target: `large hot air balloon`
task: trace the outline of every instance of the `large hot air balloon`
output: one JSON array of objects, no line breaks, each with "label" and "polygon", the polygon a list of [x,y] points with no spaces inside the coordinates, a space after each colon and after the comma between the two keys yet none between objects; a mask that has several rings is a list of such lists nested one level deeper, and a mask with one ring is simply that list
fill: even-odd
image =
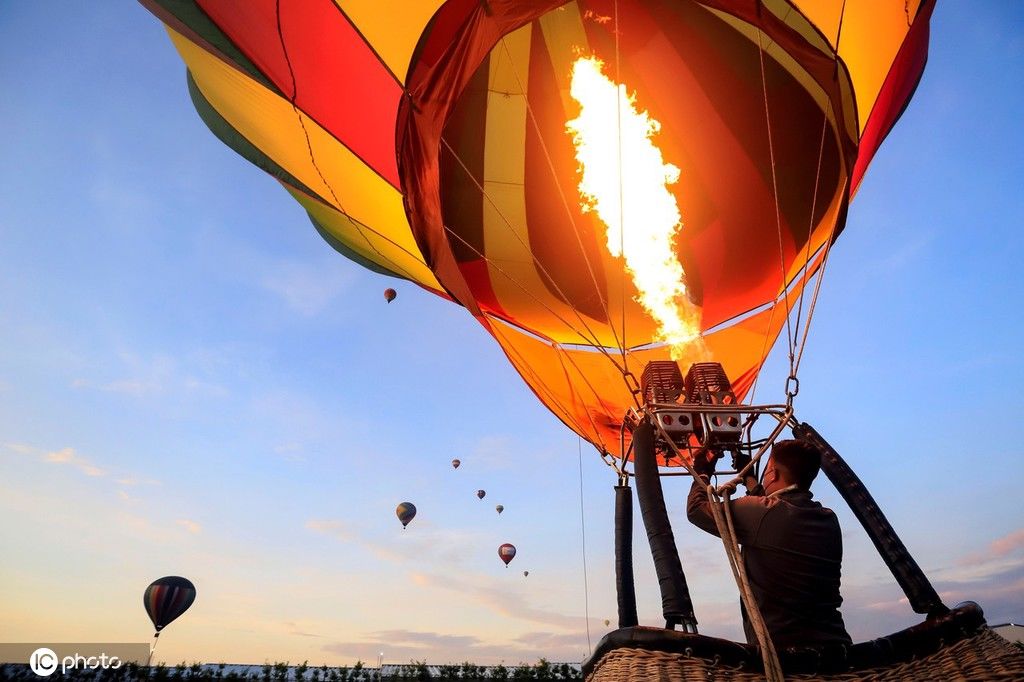
[{"label": "large hot air balloon", "polygon": [[184,613],[194,602],[196,595],[196,590],[192,582],[185,578],[177,576],[166,576],[155,581],[146,588],[143,598],[144,607],[152,622],[157,636],[165,627]]},{"label": "large hot air balloon", "polygon": [[498,547],[498,555],[507,567],[508,565],[516,555],[516,547],[510,543],[504,543]]},{"label": "large hot air balloon", "polygon": [[[701,372],[691,386],[699,400],[728,397],[727,408],[748,399],[771,348],[784,329],[790,350],[787,410],[798,389],[797,370],[815,295],[805,307],[804,290],[815,292],[830,250],[846,226],[848,208],[874,155],[904,110],[924,70],[933,0],[874,2],[838,0],[375,0],[245,0],[141,0],[162,21],[188,69],[188,89],[200,117],[218,138],[276,179],[303,208],[325,241],[347,258],[378,273],[405,279],[463,306],[492,336],[535,395],[567,426],[594,445],[625,483],[630,460],[640,482],[638,440],[653,429],[652,405],[683,400],[672,376],[649,394],[639,384],[650,363],[719,363],[730,390],[718,392]],[[915,572],[880,523],[866,525],[918,613],[943,613],[933,589]],[[666,446],[656,450],[651,436],[646,476],[658,479],[658,466],[691,466]],[[816,435],[787,414],[775,416],[809,438]],[[515,548],[504,544],[499,552],[507,566]],[[666,605],[666,622],[685,625]]]},{"label": "large hot air balloon", "polygon": [[[790,310],[845,224],[846,210],[873,155],[903,110],[923,70],[933,0],[875,4],[837,0],[691,0],[615,3],[611,0],[492,0],[486,3],[433,0],[276,2],[268,0],[141,0],[163,23],[188,69],[188,88],[196,109],[213,133],[245,158],[274,176],[308,214],[315,228],[340,254],[376,272],[406,279],[463,305],[490,333],[537,396],[562,421],[602,451],[618,454],[623,415],[634,403],[636,377],[650,359],[712,359],[722,363],[740,400],[748,393]],[[588,120],[607,141],[617,139],[595,103],[601,76],[626,88],[660,128],[651,139],[660,152],[662,191],[648,194],[642,169],[618,166],[619,155],[587,156]],[[634,273],[650,272],[632,245],[652,241],[649,227],[667,251],[669,297],[658,300]],[[609,169],[615,187],[579,187],[595,157]],[[580,61],[593,58],[587,82]]]},{"label": "large hot air balloon", "polygon": [[477,495],[478,499],[482,499],[486,496],[486,491],[482,489],[481,489],[476,492],[476,497]]},{"label": "large hot air balloon", "polygon": [[396,506],[396,515],[402,524],[403,529],[411,522],[416,515],[417,511],[415,505],[410,502],[403,502]]}]

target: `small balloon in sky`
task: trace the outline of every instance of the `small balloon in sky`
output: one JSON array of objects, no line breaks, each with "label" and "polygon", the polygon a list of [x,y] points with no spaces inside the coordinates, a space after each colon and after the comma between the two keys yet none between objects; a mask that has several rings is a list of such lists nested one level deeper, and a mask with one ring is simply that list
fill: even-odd
[{"label": "small balloon in sky", "polygon": [[523,573],[524,577],[528,577],[529,575],[529,571],[527,570],[526,569]]},{"label": "small balloon in sky", "polygon": [[604,624],[606,627],[610,625],[610,621],[609,619],[605,619],[604,622]]},{"label": "small balloon in sky", "polygon": [[417,512],[415,505],[409,502],[401,502],[396,508],[396,515],[402,524],[403,530],[413,519]]},{"label": "small balloon in sky", "polygon": [[384,292],[384,297],[387,303],[391,302],[397,297],[397,293],[395,289],[391,288],[387,288]]},{"label": "small balloon in sky", "polygon": [[460,460],[456,458],[457,459],[453,459],[451,463],[453,468],[456,469],[461,465],[461,461]]},{"label": "small balloon in sky", "polygon": [[155,628],[157,637],[161,630],[185,612],[194,602],[196,595],[196,589],[189,579],[177,576],[166,576],[155,581],[148,586],[144,593],[144,606]]},{"label": "small balloon in sky", "polygon": [[478,490],[476,494],[479,499],[483,499],[484,498],[486,494],[485,490],[481,489],[479,490]]},{"label": "small balloon in sky", "polygon": [[503,543],[498,549],[498,555],[507,567],[508,565],[516,555],[516,547],[510,543]]},{"label": "small balloon in sky", "polygon": [[500,504],[497,504],[495,508],[498,514],[500,515],[504,510],[504,506]]}]

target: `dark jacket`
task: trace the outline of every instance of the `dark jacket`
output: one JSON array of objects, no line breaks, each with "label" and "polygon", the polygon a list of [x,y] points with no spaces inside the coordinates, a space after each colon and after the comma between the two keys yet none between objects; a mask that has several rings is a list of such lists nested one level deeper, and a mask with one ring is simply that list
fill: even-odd
[{"label": "dark jacket", "polygon": [[[840,585],[842,542],[840,527],[835,513],[813,500],[810,491],[787,489],[768,496],[750,495],[730,501],[736,533],[751,589],[776,647],[807,646],[851,643],[839,610],[841,604]],[[703,482],[695,481],[688,498],[687,515],[690,521],[707,532],[718,535]],[[756,644],[756,637],[743,609],[744,630],[749,643]]]}]

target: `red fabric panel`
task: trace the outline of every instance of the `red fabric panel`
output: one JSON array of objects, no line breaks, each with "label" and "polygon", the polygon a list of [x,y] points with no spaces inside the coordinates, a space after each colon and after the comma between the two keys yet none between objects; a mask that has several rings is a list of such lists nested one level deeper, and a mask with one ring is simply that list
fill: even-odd
[{"label": "red fabric panel", "polygon": [[922,6],[887,76],[869,117],[861,137],[860,150],[852,175],[850,197],[855,194],[869,163],[884,139],[900,117],[914,92],[921,77],[927,60],[930,16],[934,7],[934,0]]},{"label": "red fabric panel", "polygon": [[[199,5],[248,58],[288,96],[294,95],[296,105],[330,132],[396,188],[400,187],[395,150],[394,133],[401,88],[360,35],[331,0],[310,0],[281,3],[279,35],[276,0],[198,0]],[[282,49],[282,35],[287,53]]]}]

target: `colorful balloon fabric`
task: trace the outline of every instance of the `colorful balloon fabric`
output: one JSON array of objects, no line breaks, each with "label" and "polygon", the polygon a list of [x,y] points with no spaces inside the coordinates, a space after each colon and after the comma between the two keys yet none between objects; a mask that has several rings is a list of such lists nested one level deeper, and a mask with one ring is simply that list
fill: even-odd
[{"label": "colorful balloon fabric", "polygon": [[[748,393],[798,297],[824,262],[825,248],[843,232],[849,205],[873,156],[908,104],[925,67],[933,0],[876,3],[841,0],[632,0],[491,0],[485,3],[459,0],[141,0],[162,22],[188,70],[188,89],[199,115],[220,140],[274,177],[305,210],[320,235],[342,255],[376,272],[402,278],[462,305],[490,333],[540,400],[565,424],[604,451],[619,452],[619,431],[645,363],[672,357],[659,322],[640,303],[637,286],[613,250],[620,241],[578,192],[580,162],[567,125],[583,112],[571,88],[576,60],[592,56],[603,60],[605,76],[624,87],[661,127],[652,140],[679,177],[665,186],[677,206],[680,226],[670,242],[678,293],[673,299],[704,337],[677,350],[682,362],[711,359],[722,363],[740,400]],[[646,206],[623,194],[626,228],[643,223]]]},{"label": "colorful balloon fabric", "polygon": [[396,508],[396,515],[402,524],[403,529],[411,522],[416,515],[417,511],[415,505],[409,502],[401,502]]},{"label": "colorful balloon fabric", "polygon": [[498,555],[505,564],[507,566],[516,555],[516,549],[511,543],[503,543],[498,549]]},{"label": "colorful balloon fabric", "polygon": [[397,296],[397,292],[391,288],[387,288],[384,292],[384,296],[387,303],[392,302]]},{"label": "colorful balloon fabric", "polygon": [[143,598],[144,606],[155,628],[157,635],[165,627],[185,612],[194,602],[196,595],[196,590],[192,582],[185,578],[177,576],[166,576],[155,581],[146,588]]}]

